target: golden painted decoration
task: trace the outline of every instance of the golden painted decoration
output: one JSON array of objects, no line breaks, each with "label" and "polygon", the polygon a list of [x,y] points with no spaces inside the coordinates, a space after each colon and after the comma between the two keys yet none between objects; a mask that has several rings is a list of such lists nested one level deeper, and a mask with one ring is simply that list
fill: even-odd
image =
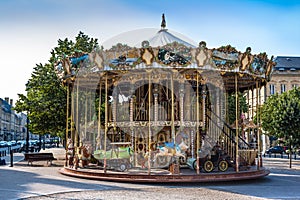
[{"label": "golden painted decoration", "polygon": [[154,59],[154,55],[152,49],[153,48],[142,48],[141,51],[141,58],[144,63],[149,66],[150,65],[152,64]]}]

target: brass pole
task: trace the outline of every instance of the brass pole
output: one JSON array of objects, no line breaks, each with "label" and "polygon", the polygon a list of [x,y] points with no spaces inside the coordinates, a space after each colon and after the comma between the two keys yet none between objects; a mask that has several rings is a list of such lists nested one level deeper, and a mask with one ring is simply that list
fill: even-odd
[{"label": "brass pole", "polygon": [[[75,124],[74,117],[75,113],[74,112],[75,107],[74,102],[75,104],[75,99],[74,92],[72,92],[71,95],[71,124],[70,131],[71,133],[72,145],[74,149],[75,140],[75,133],[74,128]],[[73,151],[73,157],[74,155],[74,150]]]},{"label": "brass pole", "polygon": [[76,125],[75,138],[75,142],[76,152],[78,151],[77,147],[79,146],[79,140],[78,142],[79,136],[79,126],[80,128],[79,121],[79,87],[80,81],[78,78],[77,86],[76,103]]},{"label": "brass pole", "polygon": [[[74,165],[75,169],[77,169],[79,160],[77,159],[78,157],[78,138],[79,122],[79,118],[78,120],[79,113],[78,109],[79,89],[79,79],[77,80],[76,95],[76,101],[77,99],[76,106],[76,124],[74,119],[74,138],[73,143],[74,141],[73,149],[74,147],[73,153]],[[73,114],[75,115],[75,113]],[[75,118],[75,116],[73,117]],[[74,106],[75,108],[75,105]]]},{"label": "brass pole", "polygon": [[[97,143],[99,140],[99,149],[102,149],[101,140],[101,96],[102,98],[101,94],[102,96],[101,88],[102,90],[101,85],[101,81],[100,79],[99,92],[99,98],[98,113],[98,132],[97,141],[98,139]],[[97,150],[97,147],[96,148]]]},{"label": "brass pole", "polygon": [[239,147],[238,145],[239,141],[239,137],[238,122],[238,99],[239,101],[238,94],[238,74],[235,74],[235,95],[236,99],[235,104],[236,110],[235,115],[236,113],[236,121],[235,119],[236,125],[235,123],[236,129],[236,140],[235,138],[236,144],[235,144],[236,146],[236,172],[239,172]]},{"label": "brass pole", "polygon": [[104,144],[104,155],[105,153],[104,158],[104,173],[106,173],[107,167],[106,152],[107,148],[106,144],[107,142],[107,138],[108,124],[108,83],[107,74],[106,72],[105,85],[105,127]]},{"label": "brass pole", "polygon": [[68,124],[69,110],[69,83],[67,83],[67,101],[66,116],[66,132],[65,141],[66,139],[65,144],[66,155],[65,162],[65,166],[67,166],[68,160],[68,156],[67,152],[68,148],[68,134],[69,130],[68,128],[69,122]]},{"label": "brass pole", "polygon": [[149,72],[149,77],[148,94],[148,141],[149,139],[148,144],[148,154],[149,152],[148,159],[148,175],[150,175],[151,171],[151,150],[150,146],[151,142],[151,72]]},{"label": "brass pole", "polygon": [[[84,121],[85,119],[84,134],[85,134],[84,137],[88,136],[87,135],[87,128],[88,114],[88,91],[86,91],[85,94],[85,116]],[[82,142],[82,138],[79,138],[80,142]]]},{"label": "brass pole", "polygon": [[[174,101],[174,86],[173,71],[171,74],[171,126],[172,138],[174,146],[173,149],[174,147],[174,152],[177,152],[176,151],[176,147],[175,140],[176,142],[175,138],[176,136],[175,129],[175,118]],[[176,172],[174,168],[172,173]],[[175,156],[176,162],[177,165],[177,159]],[[175,153],[173,155],[174,156]]]},{"label": "brass pole", "polygon": [[198,175],[200,172],[200,157],[199,152],[200,146],[200,142],[199,125],[199,109],[200,111],[199,102],[199,81],[198,72],[197,70],[197,75],[196,79],[197,83],[196,92],[196,139],[197,137],[196,143],[197,141],[196,145],[196,149],[197,163],[197,167],[196,171]]},{"label": "brass pole", "polygon": [[258,155],[257,164],[257,170],[261,169],[260,168],[260,163],[261,165],[260,158],[260,131],[259,122],[260,118],[259,114],[260,114],[259,112],[260,94],[258,81],[256,81],[256,108],[257,124],[257,151]]},{"label": "brass pole", "polygon": [[[174,87],[173,72],[171,75],[171,127],[172,139],[174,143],[174,144],[175,145],[175,118],[174,114],[175,116],[174,103]],[[174,145],[174,147],[175,150],[175,146]]]}]

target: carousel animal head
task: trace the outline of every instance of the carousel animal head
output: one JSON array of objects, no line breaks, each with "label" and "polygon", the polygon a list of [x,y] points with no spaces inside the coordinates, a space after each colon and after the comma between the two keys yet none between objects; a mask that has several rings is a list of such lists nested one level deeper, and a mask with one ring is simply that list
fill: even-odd
[{"label": "carousel animal head", "polygon": [[67,142],[67,147],[69,148],[73,148],[74,146],[73,145],[73,141],[70,137]]}]

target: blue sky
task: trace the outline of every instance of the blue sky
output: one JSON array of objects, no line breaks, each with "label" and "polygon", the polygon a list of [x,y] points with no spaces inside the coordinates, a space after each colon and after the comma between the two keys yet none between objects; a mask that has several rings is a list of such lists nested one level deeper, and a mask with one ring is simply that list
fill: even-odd
[{"label": "blue sky", "polygon": [[209,0],[205,1],[197,0],[78,0],[0,0],[0,50],[1,60],[0,87],[0,98],[9,97],[17,100],[17,93],[25,93],[25,85],[29,78],[33,68],[38,63],[46,63],[50,57],[50,52],[57,44],[57,40],[67,38],[74,39],[80,30],[91,37],[98,38],[101,43],[112,37],[121,33],[137,29],[148,28],[160,28],[161,16],[165,12],[167,23],[167,27],[192,39],[197,43],[204,40],[209,48],[218,47],[229,44],[243,52],[249,45],[252,49],[252,53],[268,52],[269,57],[273,55],[300,56],[300,1],[278,0],[269,0],[265,1],[251,0]]}]

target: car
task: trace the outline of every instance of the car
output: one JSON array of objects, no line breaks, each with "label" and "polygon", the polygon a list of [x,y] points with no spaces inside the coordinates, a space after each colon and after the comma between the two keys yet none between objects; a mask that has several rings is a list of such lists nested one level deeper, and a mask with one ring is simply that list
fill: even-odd
[{"label": "car", "polygon": [[0,148],[3,147],[7,147],[7,142],[5,141],[0,141]]},{"label": "car", "polygon": [[276,153],[283,154],[284,150],[285,149],[281,146],[276,146],[269,148],[266,152],[267,154]]}]

